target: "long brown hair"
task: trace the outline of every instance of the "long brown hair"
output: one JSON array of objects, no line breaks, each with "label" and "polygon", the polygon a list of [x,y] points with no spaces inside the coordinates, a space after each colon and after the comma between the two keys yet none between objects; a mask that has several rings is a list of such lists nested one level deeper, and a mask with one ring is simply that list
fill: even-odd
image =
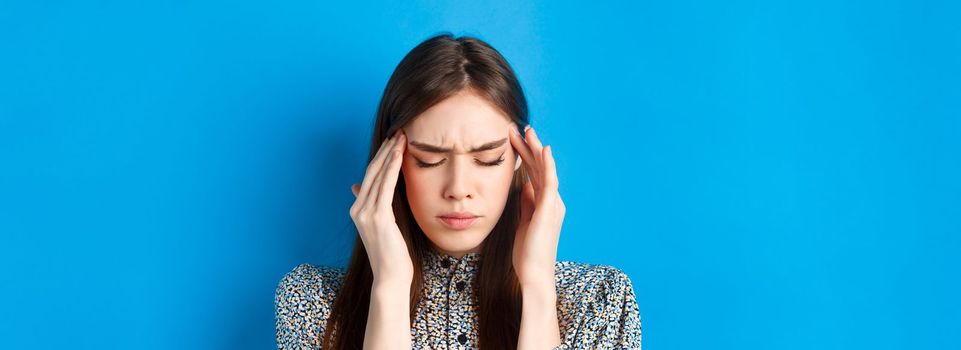
[{"label": "long brown hair", "polygon": [[[368,162],[372,159],[383,141],[418,115],[448,97],[466,89],[485,99],[523,128],[528,124],[527,102],[513,69],[498,51],[483,41],[469,36],[455,37],[449,33],[442,33],[424,41],[411,50],[396,67],[385,88],[376,116]],[[483,243],[476,282],[478,302],[479,346],[486,349],[515,349],[520,325],[521,309],[520,287],[512,264],[512,246],[520,215],[520,191],[527,174],[522,166],[515,172],[503,214]],[[366,250],[357,236],[341,290],[334,301],[322,342],[324,349],[362,349],[367,320],[373,277]],[[431,245],[414,219],[406,195],[405,183],[401,172],[395,191],[392,205],[397,224],[406,242],[414,267],[414,275],[410,290],[411,320],[422,295],[423,275],[422,261]]]}]

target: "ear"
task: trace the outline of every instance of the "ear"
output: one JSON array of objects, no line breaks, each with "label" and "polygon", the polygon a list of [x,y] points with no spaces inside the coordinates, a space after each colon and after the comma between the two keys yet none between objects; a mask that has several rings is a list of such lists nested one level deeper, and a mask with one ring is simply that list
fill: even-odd
[{"label": "ear", "polygon": [[515,166],[514,171],[517,171],[521,165],[522,161],[518,153],[518,155],[516,157]]}]

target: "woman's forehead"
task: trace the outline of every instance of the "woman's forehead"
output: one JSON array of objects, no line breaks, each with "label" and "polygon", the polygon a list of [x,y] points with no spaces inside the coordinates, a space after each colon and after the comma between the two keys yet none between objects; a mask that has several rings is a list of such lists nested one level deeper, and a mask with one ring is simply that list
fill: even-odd
[{"label": "woman's forehead", "polygon": [[449,152],[462,153],[480,152],[499,148],[508,142],[507,128],[495,129],[490,128],[482,130],[457,128],[443,130],[428,130],[424,133],[416,132],[407,132],[408,143],[410,148],[433,153],[445,153]]},{"label": "woman's forehead", "polygon": [[467,148],[491,141],[497,138],[505,137],[513,121],[485,100],[471,94],[457,94],[433,106],[413,119],[404,129],[408,139],[440,146],[459,146]]}]

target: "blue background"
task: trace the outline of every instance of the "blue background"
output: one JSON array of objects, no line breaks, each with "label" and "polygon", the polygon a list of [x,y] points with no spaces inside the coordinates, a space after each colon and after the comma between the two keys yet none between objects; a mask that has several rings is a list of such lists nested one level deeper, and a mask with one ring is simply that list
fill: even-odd
[{"label": "blue background", "polygon": [[273,292],[280,277],[298,263],[344,264],[350,244],[350,184],[361,180],[376,105],[392,69],[412,46],[441,30],[478,36],[498,48],[515,67],[529,98],[533,123],[556,150],[562,193],[568,209],[558,258],[618,266],[628,273],[635,286],[648,349],[961,349],[961,54],[961,7],[950,1],[675,1],[616,4],[419,2],[401,5],[390,1],[332,5],[314,1],[47,2],[7,0],[0,9],[0,348],[272,349],[274,345]]}]

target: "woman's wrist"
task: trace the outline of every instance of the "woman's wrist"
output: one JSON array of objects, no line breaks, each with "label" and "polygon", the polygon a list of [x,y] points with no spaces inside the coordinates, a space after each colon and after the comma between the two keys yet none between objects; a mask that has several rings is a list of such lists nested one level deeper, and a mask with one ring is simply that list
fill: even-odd
[{"label": "woman's wrist", "polygon": [[521,286],[522,302],[522,309],[521,326],[518,344],[518,349],[543,349],[555,347],[560,344],[559,323],[556,306],[557,296],[555,286],[552,280],[548,283],[543,282],[526,284]]},{"label": "woman's wrist", "polygon": [[549,282],[528,283],[521,285],[521,294],[525,305],[531,304],[532,305],[550,305],[551,307],[555,306],[557,297],[556,294],[556,289],[553,280]]},{"label": "woman's wrist", "polygon": [[373,290],[378,288],[390,291],[404,290],[409,291],[412,282],[413,276],[404,274],[400,275],[394,274],[391,276],[386,276],[382,277],[374,275],[372,286]]},{"label": "woman's wrist", "polygon": [[410,282],[403,284],[394,280],[389,282],[375,279],[371,292],[370,307],[368,315],[368,322],[365,329],[364,348],[369,349],[393,348],[400,349],[407,349],[411,348],[410,317],[410,301],[409,294]]},{"label": "woman's wrist", "polygon": [[553,291],[555,290],[555,285],[554,270],[548,271],[545,270],[543,273],[531,274],[535,276],[519,280],[518,282],[521,288],[522,292],[527,290],[543,292],[548,290]]},{"label": "woman's wrist", "polygon": [[411,283],[409,280],[405,282],[401,279],[387,281],[375,279],[371,292],[371,305],[376,307],[376,312],[383,320],[391,322],[398,321],[404,321],[405,324],[409,323],[410,300],[409,293]]}]

